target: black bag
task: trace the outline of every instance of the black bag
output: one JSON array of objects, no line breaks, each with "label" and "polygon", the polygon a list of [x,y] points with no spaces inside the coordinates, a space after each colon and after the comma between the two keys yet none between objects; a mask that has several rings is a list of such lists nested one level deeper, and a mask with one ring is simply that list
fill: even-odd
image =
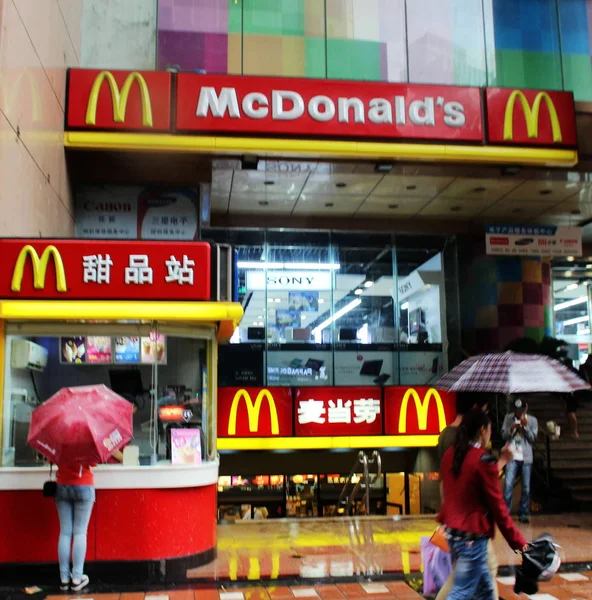
[{"label": "black bag", "polygon": [[43,488],[43,497],[55,497],[57,490],[57,483],[51,479],[52,476],[53,464],[50,464],[50,479],[44,483]]},{"label": "black bag", "polygon": [[523,593],[531,595],[538,593],[538,581],[550,581],[558,570],[561,564],[561,561],[557,550],[558,546],[554,542],[552,537],[548,534],[543,534],[530,543],[527,550],[523,553],[522,560],[522,566],[516,568],[516,580],[514,590],[516,594]]}]

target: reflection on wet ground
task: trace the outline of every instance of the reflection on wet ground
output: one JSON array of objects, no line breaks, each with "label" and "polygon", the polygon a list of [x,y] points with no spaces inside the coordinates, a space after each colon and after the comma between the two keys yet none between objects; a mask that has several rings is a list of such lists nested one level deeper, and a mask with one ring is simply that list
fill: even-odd
[{"label": "reflection on wet ground", "polygon": [[[268,579],[272,580],[297,578],[316,579],[417,573],[421,571],[420,539],[434,532],[435,524],[433,517],[371,517],[356,519],[323,519],[272,521],[250,521],[218,526],[218,557],[215,562],[189,572],[189,578],[203,580],[232,581]],[[551,533],[561,548],[563,563],[581,563],[592,559],[592,515],[539,515],[533,517],[530,525],[519,525],[527,540],[545,532]],[[511,566],[520,563],[520,557],[511,551],[499,534],[496,539],[496,550],[500,566]]]}]

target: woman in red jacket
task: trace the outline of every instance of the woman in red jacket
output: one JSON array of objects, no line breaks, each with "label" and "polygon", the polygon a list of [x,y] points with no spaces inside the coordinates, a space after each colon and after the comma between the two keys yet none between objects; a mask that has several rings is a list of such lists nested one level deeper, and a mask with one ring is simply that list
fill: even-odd
[{"label": "woman in red jacket", "polygon": [[485,449],[489,443],[491,435],[491,423],[487,414],[477,407],[465,415],[459,428],[455,445],[449,448],[442,459],[441,470],[443,489],[443,504],[438,520],[445,525],[453,561],[456,565],[454,583],[447,600],[491,600],[494,596],[494,585],[487,566],[487,540],[493,538],[496,524],[509,545],[516,551],[523,551],[528,543],[513,523],[503,499],[498,476],[497,459]]}]

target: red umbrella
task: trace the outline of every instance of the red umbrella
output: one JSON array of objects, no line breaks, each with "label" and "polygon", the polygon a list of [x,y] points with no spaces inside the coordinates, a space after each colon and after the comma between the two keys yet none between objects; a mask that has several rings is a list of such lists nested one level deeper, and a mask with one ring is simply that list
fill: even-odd
[{"label": "red umbrella", "polygon": [[103,385],[63,388],[33,411],[27,443],[53,463],[59,465],[84,465],[104,463],[112,453],[126,445],[133,437],[133,408],[132,404]]}]

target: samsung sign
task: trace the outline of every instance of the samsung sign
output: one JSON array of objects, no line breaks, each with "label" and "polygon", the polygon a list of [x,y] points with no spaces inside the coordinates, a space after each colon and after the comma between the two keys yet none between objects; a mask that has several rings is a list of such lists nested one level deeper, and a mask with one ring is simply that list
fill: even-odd
[{"label": "samsung sign", "polygon": [[249,270],[246,274],[246,287],[248,291],[258,291],[267,289],[269,291],[291,291],[295,290],[308,291],[322,291],[331,289],[331,282],[332,274],[328,271],[297,271],[277,270],[273,271],[253,270]]}]

